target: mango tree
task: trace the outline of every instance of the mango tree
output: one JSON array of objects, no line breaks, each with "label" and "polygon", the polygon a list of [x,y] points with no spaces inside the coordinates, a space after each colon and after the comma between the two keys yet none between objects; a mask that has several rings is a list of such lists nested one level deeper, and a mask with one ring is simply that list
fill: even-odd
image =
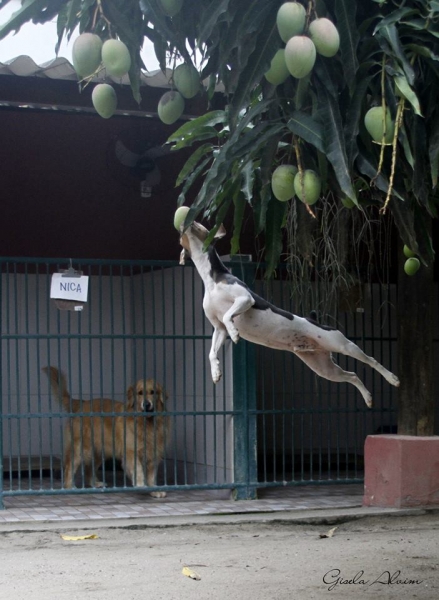
[{"label": "mango tree", "polygon": [[[212,221],[211,239],[226,215],[234,221],[230,252],[238,253],[245,214],[252,213],[256,235],[263,239],[268,272],[272,276],[285,248],[292,273],[329,282],[331,289],[354,283],[362,259],[356,250],[361,244],[376,245],[364,234],[392,221],[399,233],[398,248],[402,273],[405,260],[417,259],[421,266],[414,276],[401,275],[401,304],[399,349],[402,384],[400,400],[400,433],[432,433],[432,333],[427,309],[417,309],[431,297],[433,259],[432,220],[437,218],[439,158],[439,0],[303,0],[285,3],[279,0],[68,0],[25,0],[19,10],[0,29],[0,39],[28,21],[39,23],[58,17],[59,42],[78,28],[81,34],[95,34],[102,40],[121,40],[128,50],[131,60],[125,60],[134,97],[140,99],[139,73],[142,66],[140,51],[145,37],[152,41],[161,69],[174,69],[173,88],[158,106],[159,116],[170,125],[183,113],[185,98],[203,93],[206,103],[205,114],[170,131],[169,142],[175,151],[192,146],[193,151],[177,180],[179,206],[185,204],[194,185],[198,191],[187,216],[188,221],[202,215]],[[225,109],[211,110],[212,98],[219,92],[224,94]],[[403,244],[415,255],[409,258],[402,255]],[[412,387],[420,380],[418,368],[423,363],[422,384]],[[406,310],[420,313],[410,321]],[[422,348],[415,340],[425,340]]]}]

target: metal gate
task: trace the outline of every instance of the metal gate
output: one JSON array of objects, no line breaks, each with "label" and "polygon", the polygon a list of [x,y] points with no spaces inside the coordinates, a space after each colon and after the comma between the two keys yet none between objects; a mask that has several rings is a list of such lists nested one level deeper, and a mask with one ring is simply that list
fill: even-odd
[{"label": "metal gate", "polygon": [[[22,494],[58,494],[96,492],[100,479],[105,492],[131,490],[133,485],[156,494],[177,489],[233,489],[236,498],[253,498],[258,487],[285,485],[361,481],[363,445],[366,435],[391,428],[395,422],[392,389],[376,375],[355,364],[355,369],[374,393],[376,404],[370,411],[352,387],[320,380],[292,355],[240,342],[233,348],[229,339],[222,352],[223,379],[216,386],[211,382],[209,360],[211,329],[202,312],[202,284],[192,265],[182,267],[173,262],[144,261],[140,262],[85,260],[71,263],[90,278],[88,301],[82,311],[60,310],[49,294],[52,274],[68,267],[70,260],[0,258],[0,337],[1,497]],[[393,319],[382,298],[383,288],[372,289],[364,312],[336,316],[346,334],[391,369],[395,338]],[[260,293],[287,309],[292,308],[288,285],[280,280],[264,286],[255,276],[255,264],[243,262],[233,268]],[[129,404],[130,386],[151,379],[159,383],[168,394],[164,407]],[[75,488],[63,468],[75,449]],[[59,390],[53,388],[43,367],[57,368]],[[150,466],[157,475],[144,483],[139,473]],[[110,404],[90,405],[89,398],[107,398]],[[65,390],[70,400],[63,402],[62,372],[65,376]],[[140,459],[130,463],[132,452]],[[162,432],[163,420],[170,424]],[[132,441],[131,424],[136,432]]]}]

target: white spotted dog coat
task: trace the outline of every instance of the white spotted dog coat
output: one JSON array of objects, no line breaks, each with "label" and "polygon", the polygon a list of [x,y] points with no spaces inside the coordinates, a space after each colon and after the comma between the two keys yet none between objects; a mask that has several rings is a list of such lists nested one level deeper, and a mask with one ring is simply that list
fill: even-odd
[{"label": "white spotted dog coat", "polygon": [[[205,289],[203,307],[206,315],[214,328],[211,349],[209,355],[213,382],[217,383],[221,377],[220,363],[218,357],[218,353],[228,334],[235,344],[240,338],[275,349],[291,351],[318,375],[331,381],[351,383],[360,391],[368,407],[372,407],[372,396],[363,383],[355,373],[345,371],[333,362],[332,353],[340,353],[349,356],[366,364],[378,371],[393,386],[399,386],[399,379],[374,359],[368,356],[355,344],[347,339],[340,331],[320,325],[312,319],[304,318],[280,309],[255,294],[225,267],[213,246],[204,251],[203,246],[209,231],[199,223],[195,222],[181,233],[180,243],[183,247],[180,263],[184,263],[186,253],[190,256],[204,284]],[[215,237],[223,237],[226,231],[222,227]]]}]

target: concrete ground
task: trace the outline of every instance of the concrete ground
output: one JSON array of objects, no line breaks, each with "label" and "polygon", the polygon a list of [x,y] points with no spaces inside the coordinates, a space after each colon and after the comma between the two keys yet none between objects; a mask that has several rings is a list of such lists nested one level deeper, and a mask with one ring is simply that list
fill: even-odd
[{"label": "concrete ground", "polygon": [[[310,600],[322,598],[346,598],[350,600],[363,597],[405,600],[410,598],[436,600],[439,596],[439,510],[381,510],[359,507],[325,508],[247,513],[175,515],[124,519],[29,521],[5,522],[0,525],[0,599],[29,600],[76,600],[83,597],[92,600],[184,600],[189,599],[238,600]],[[185,566],[197,575],[201,579],[192,579],[182,572]],[[63,539],[63,535],[97,537],[75,540]]]}]

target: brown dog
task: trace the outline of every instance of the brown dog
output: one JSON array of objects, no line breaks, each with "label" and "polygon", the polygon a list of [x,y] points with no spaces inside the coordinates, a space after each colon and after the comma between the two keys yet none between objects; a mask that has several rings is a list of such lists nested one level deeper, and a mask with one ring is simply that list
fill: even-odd
[{"label": "brown dog", "polygon": [[[66,411],[72,413],[83,413],[83,416],[71,417],[65,427],[64,452],[63,456],[64,470],[64,487],[69,489],[74,486],[75,473],[83,461],[87,483],[95,488],[105,485],[94,477],[93,469],[97,470],[104,460],[113,457],[121,461],[124,469],[135,487],[152,486],[156,485],[156,475],[158,466],[163,459],[169,430],[169,418],[161,415],[147,416],[152,412],[163,412],[165,395],[160,385],[152,379],[140,380],[127,390],[127,403],[119,402],[103,398],[83,401],[71,398],[67,390],[65,375],[54,367],[44,367],[43,371],[48,375],[54,395]],[[166,497],[166,492],[155,491],[150,494],[157,498]],[[114,414],[136,412],[145,414],[135,416]],[[102,413],[113,413],[108,417]],[[87,417],[86,413],[95,413]]]}]

